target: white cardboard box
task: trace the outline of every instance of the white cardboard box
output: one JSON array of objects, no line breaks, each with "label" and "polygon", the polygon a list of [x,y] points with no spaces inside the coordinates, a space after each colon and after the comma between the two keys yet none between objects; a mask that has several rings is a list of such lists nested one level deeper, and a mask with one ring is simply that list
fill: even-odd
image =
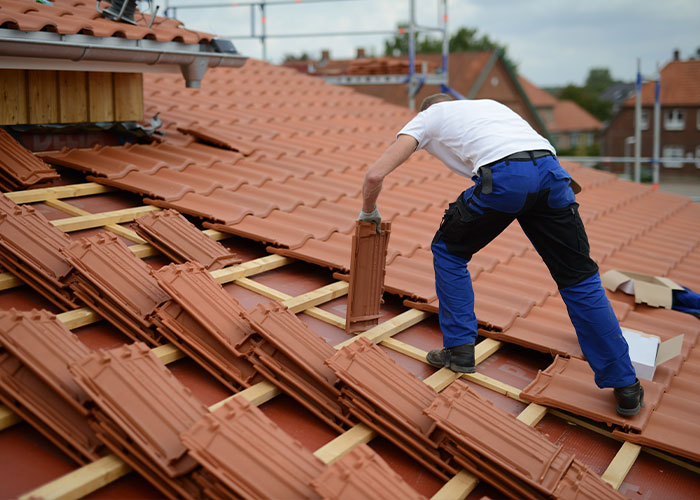
[{"label": "white cardboard box", "polygon": [[648,380],[652,380],[657,366],[679,355],[681,351],[683,340],[683,334],[677,336],[665,341],[661,342],[659,337],[634,330],[622,328],[623,335],[629,346],[630,357],[638,378],[642,378]]},{"label": "white cardboard box", "polygon": [[648,275],[626,271],[616,270],[610,270],[601,276],[603,286],[613,292],[619,290],[631,295],[635,295],[635,303],[645,303],[650,306],[655,307],[672,308],[673,290],[684,290],[681,286],[668,278]]}]

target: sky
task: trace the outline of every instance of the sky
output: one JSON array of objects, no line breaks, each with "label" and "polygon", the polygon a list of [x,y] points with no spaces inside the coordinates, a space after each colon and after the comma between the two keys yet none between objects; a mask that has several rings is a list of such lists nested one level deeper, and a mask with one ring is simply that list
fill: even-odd
[{"label": "sky", "polygon": [[[700,47],[700,1],[695,0],[478,0],[447,0],[449,34],[464,26],[477,29],[479,35],[486,34],[493,40],[506,46],[509,57],[516,62],[519,73],[540,87],[561,86],[571,83],[582,86],[590,68],[609,68],[614,79],[634,81],[639,57],[644,78],[653,78],[657,67],[671,60],[674,49],[679,49],[681,58],[698,57],[697,51]],[[390,35],[353,35],[331,36],[330,33],[378,31],[387,32],[396,30],[398,23],[409,21],[410,0],[332,0],[320,2],[297,0],[292,4],[272,5],[276,0],[269,0],[266,10],[267,35],[308,34],[325,34],[317,37],[271,38],[267,42],[267,60],[279,64],[287,54],[299,55],[304,52],[317,59],[323,49],[329,50],[333,59],[353,58],[358,47],[363,47],[368,55],[383,55],[385,41]],[[229,5],[251,3],[214,0],[168,0],[169,7],[191,5],[197,8],[179,8],[175,16],[189,28],[225,36],[251,35],[251,19],[254,11],[256,35],[261,33],[260,8],[247,5],[235,7]],[[416,0],[416,21],[420,26],[440,27],[440,0]],[[241,54],[254,58],[263,58],[262,46],[260,40],[234,38],[234,44]],[[218,4],[224,7],[204,8],[204,4]],[[157,0],[156,4],[165,6],[166,0]]]}]

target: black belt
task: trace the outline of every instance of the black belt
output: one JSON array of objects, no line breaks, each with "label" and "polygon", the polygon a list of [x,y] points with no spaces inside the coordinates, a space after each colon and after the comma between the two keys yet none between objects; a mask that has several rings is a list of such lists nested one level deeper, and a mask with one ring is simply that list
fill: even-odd
[{"label": "black belt", "polygon": [[550,150],[533,150],[531,151],[525,151],[517,152],[483,166],[479,170],[482,181],[481,188],[481,192],[485,194],[490,194],[492,191],[492,177],[491,166],[501,162],[518,161],[533,161],[548,156],[555,156]]}]

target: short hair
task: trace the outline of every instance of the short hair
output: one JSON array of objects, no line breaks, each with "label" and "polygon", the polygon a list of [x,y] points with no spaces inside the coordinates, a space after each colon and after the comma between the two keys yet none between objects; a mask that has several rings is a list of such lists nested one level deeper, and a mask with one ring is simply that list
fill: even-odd
[{"label": "short hair", "polygon": [[420,107],[420,112],[424,111],[434,104],[440,102],[451,101],[452,97],[447,94],[443,93],[437,93],[439,94],[434,94],[427,97],[423,100]]}]

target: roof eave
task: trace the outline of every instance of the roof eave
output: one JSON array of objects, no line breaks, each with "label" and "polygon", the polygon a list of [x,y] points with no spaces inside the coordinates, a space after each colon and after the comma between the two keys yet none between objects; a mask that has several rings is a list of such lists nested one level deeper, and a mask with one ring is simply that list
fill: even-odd
[{"label": "roof eave", "polygon": [[48,69],[140,72],[151,72],[156,71],[171,72],[178,66],[185,78],[187,87],[199,88],[204,74],[208,68],[221,66],[232,67],[239,67],[245,64],[247,57],[238,54],[217,52],[208,44],[188,44],[177,42],[160,42],[144,39],[134,40],[112,37],[95,37],[81,34],[67,35],[45,32],[27,32],[5,29],[0,29],[0,68]]}]

